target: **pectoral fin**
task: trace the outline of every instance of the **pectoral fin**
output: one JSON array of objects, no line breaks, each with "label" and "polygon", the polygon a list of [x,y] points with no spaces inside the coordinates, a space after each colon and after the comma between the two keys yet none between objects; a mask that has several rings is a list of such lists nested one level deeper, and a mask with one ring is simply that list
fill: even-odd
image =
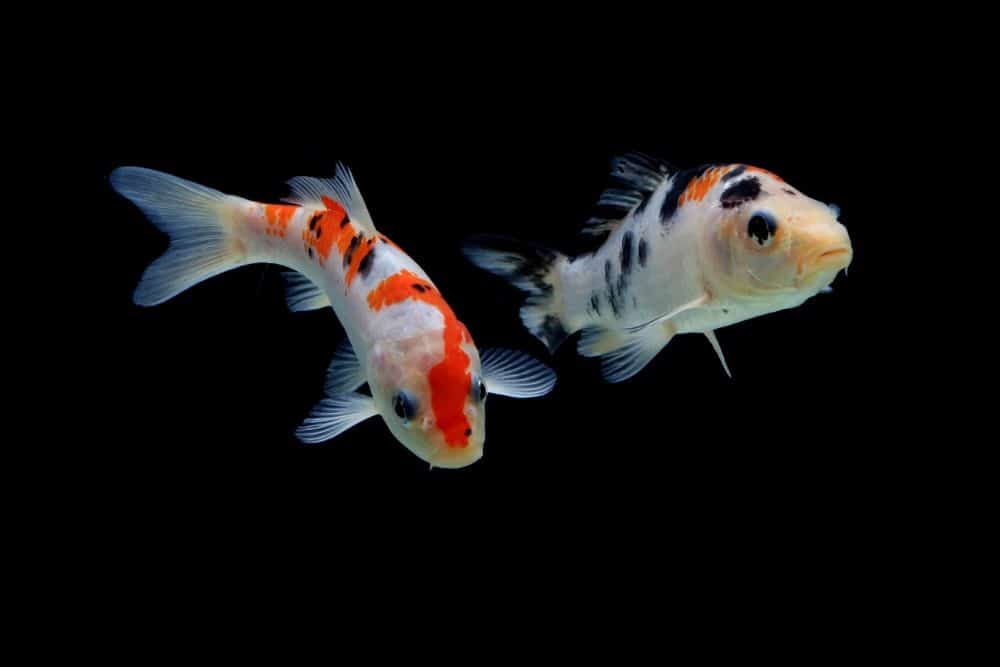
[{"label": "pectoral fin", "polygon": [[508,349],[493,348],[484,351],[481,357],[481,364],[483,380],[489,393],[519,398],[528,398],[542,396],[550,392],[556,382],[556,375],[550,368],[524,353]]},{"label": "pectoral fin", "polygon": [[323,399],[314,407],[309,416],[296,431],[297,438],[306,443],[318,443],[331,439],[359,423],[377,414],[372,397],[357,393],[349,393]]},{"label": "pectoral fin", "polygon": [[705,334],[716,353],[728,377],[732,378],[732,375],[728,366],[720,345],[715,335],[714,331],[710,330],[705,332]]}]

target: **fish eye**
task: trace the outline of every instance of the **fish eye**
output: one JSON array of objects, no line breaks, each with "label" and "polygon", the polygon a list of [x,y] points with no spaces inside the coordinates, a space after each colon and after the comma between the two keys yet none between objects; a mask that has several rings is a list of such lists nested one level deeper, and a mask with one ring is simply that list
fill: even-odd
[{"label": "fish eye", "polygon": [[757,244],[763,247],[773,238],[777,228],[777,224],[774,219],[770,215],[763,213],[755,213],[750,219],[748,223],[747,229],[749,236],[755,240]]},{"label": "fish eye", "polygon": [[473,397],[477,397],[480,402],[485,400],[488,392],[485,384],[481,377],[476,376],[472,384],[471,389]]},{"label": "fish eye", "polygon": [[396,415],[405,422],[409,422],[416,415],[417,409],[416,403],[403,391],[398,391],[394,396],[392,401],[393,409]]}]

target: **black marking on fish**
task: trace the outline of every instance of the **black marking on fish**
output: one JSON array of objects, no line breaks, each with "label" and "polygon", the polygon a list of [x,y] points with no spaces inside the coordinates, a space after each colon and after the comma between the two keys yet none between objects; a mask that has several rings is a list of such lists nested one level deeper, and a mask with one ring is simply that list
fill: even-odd
[{"label": "black marking on fish", "polygon": [[546,315],[537,333],[545,340],[547,345],[550,349],[554,349],[560,342],[566,338],[568,334],[558,317],[553,315]]},{"label": "black marking on fish", "polygon": [[312,247],[308,247],[308,254],[310,259],[312,259],[314,255],[313,249]]},{"label": "black marking on fish", "polygon": [[616,288],[611,279],[612,269],[611,261],[606,259],[605,266],[605,279],[607,290],[607,297],[613,313],[616,317],[620,317],[620,306],[617,299]]},{"label": "black marking on fish", "polygon": [[418,283],[413,283],[412,287],[421,293],[427,292],[427,288],[423,285]]},{"label": "black marking on fish", "polygon": [[617,282],[617,292],[619,299],[624,299],[624,294],[628,286],[628,277],[623,273],[619,275]]},{"label": "black marking on fish", "polygon": [[[358,271],[363,278],[366,278],[373,265],[375,253],[375,248],[370,248],[362,259],[359,264]],[[369,245],[373,239],[369,238]]]},{"label": "black marking on fish", "polygon": [[345,212],[345,214],[339,225],[341,229],[342,228],[345,227],[350,221],[349,217]]},{"label": "black marking on fish", "polygon": [[797,194],[796,192],[790,189],[784,187],[783,191],[787,194],[792,196],[796,196]]},{"label": "black marking on fish", "polygon": [[644,267],[646,263],[647,257],[647,243],[644,238],[640,238],[638,246],[638,262],[640,267]]},{"label": "black marking on fish", "polygon": [[465,435],[466,437],[470,436],[472,432],[471,428],[467,428],[465,431]]},{"label": "black marking on fish", "polygon": [[744,173],[746,169],[746,165],[740,165],[740,166],[726,174],[721,178],[722,182],[726,182],[735,178],[736,178]]},{"label": "black marking on fish", "polygon": [[600,316],[600,298],[599,294],[595,292],[592,295],[589,302],[589,308],[595,315]]},{"label": "black marking on fish", "polygon": [[316,225],[321,217],[323,216],[323,212],[318,212],[311,217],[309,224],[309,228],[311,231],[315,229]]},{"label": "black marking on fish", "polygon": [[320,238],[322,230],[322,227],[319,227],[315,229],[315,238],[318,239]]},{"label": "black marking on fish", "polygon": [[621,271],[623,275],[627,275],[631,270],[631,265],[633,245],[632,246],[633,236],[630,230],[623,235],[620,254]]},{"label": "black marking on fish", "polygon": [[750,177],[737,182],[727,188],[722,194],[720,198],[721,205],[725,208],[732,208],[754,200],[759,196],[761,192],[760,181],[755,177]]},{"label": "black marking on fish", "polygon": [[343,265],[345,268],[349,266],[351,262],[353,254],[355,250],[358,246],[360,242],[360,236],[353,236],[351,240],[350,244],[347,250],[344,255],[343,261]]},{"label": "black marking on fish", "polygon": [[661,223],[666,226],[670,225],[672,217],[676,211],[681,194],[685,191],[691,181],[700,176],[712,166],[710,165],[703,165],[698,167],[680,172],[672,179],[670,188],[666,194],[662,205],[660,214],[661,218]]}]

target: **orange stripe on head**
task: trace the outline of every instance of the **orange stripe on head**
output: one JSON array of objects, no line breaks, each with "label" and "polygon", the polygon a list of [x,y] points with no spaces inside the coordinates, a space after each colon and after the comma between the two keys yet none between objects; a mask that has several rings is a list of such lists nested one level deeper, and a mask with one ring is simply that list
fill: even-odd
[{"label": "orange stripe on head", "polygon": [[387,306],[411,299],[430,304],[442,314],[444,321],[443,341],[444,345],[443,359],[429,370],[428,376],[431,392],[431,403],[437,427],[442,431],[446,443],[452,447],[467,447],[468,441],[467,432],[470,426],[464,408],[471,389],[471,376],[468,370],[469,358],[460,344],[471,340],[467,329],[456,317],[441,295],[429,282],[405,269],[385,279],[369,292],[367,299],[369,305],[375,312]]}]

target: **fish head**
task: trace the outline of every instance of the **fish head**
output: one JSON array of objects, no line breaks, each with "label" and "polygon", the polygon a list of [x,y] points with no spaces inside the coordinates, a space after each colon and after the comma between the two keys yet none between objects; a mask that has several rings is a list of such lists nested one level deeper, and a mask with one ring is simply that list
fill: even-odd
[{"label": "fish head", "polygon": [[718,203],[720,222],[715,231],[714,246],[723,276],[722,283],[732,296],[758,297],[776,295],[808,298],[830,284],[840,270],[847,268],[854,255],[847,228],[839,221],[839,209],[805,196],[774,175],[759,169],[749,170],[729,192],[737,191],[742,184],[742,197],[727,198],[724,191]]},{"label": "fish head", "polygon": [[459,468],[472,464],[482,457],[485,437],[485,387],[481,378],[479,355],[464,325],[455,320],[446,325],[379,342],[373,346],[369,361],[369,383],[376,406],[393,435],[414,454],[434,467]]}]

